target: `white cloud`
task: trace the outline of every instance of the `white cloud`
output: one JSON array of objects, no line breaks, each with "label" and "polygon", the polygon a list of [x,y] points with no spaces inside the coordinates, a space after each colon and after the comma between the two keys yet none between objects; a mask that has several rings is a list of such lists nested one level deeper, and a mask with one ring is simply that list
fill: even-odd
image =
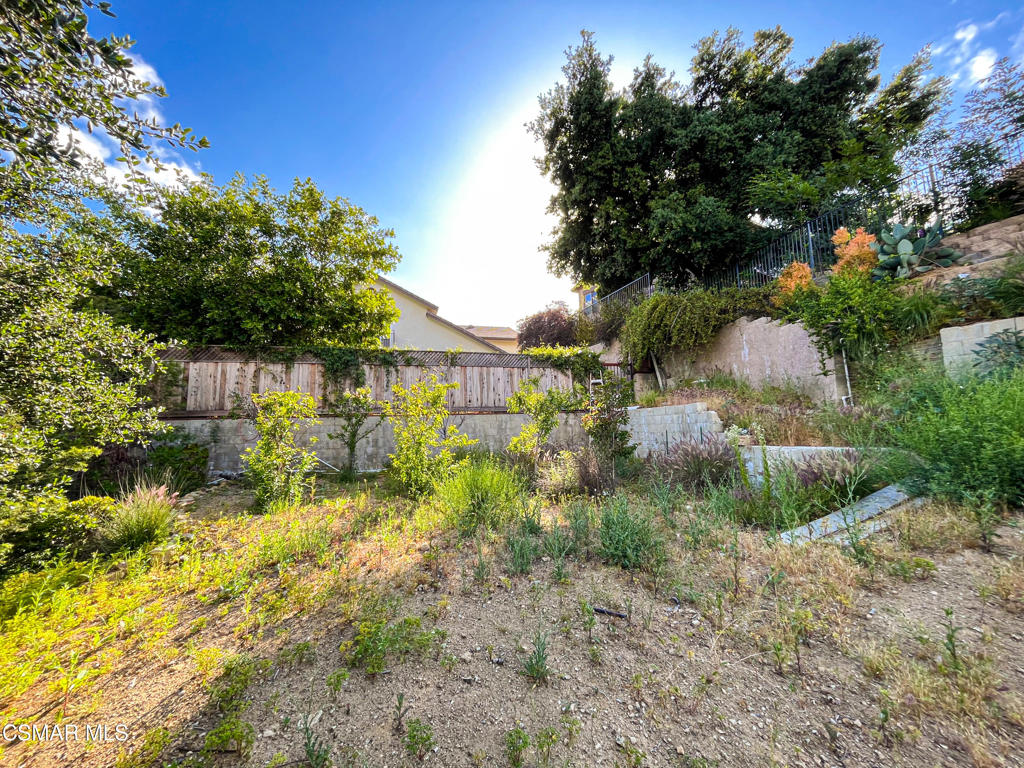
[{"label": "white cloud", "polygon": [[[114,185],[124,185],[128,178],[128,166],[115,160],[122,154],[120,146],[102,128],[89,132],[77,127],[64,127],[59,129],[59,140],[64,144],[72,142],[86,162],[94,165],[98,173]],[[200,174],[186,162],[173,149],[158,143],[152,149],[163,167],[159,171],[153,162],[143,162],[136,170],[157,183],[175,187],[183,181],[194,182],[200,180]],[[123,106],[130,113],[134,112],[147,121],[154,119],[160,124],[165,122],[156,97],[148,95],[136,100],[126,100]],[[132,56],[132,70],[137,77],[153,84],[163,84],[154,67],[137,56]]]},{"label": "white cloud", "polygon": [[[933,59],[937,69],[948,77],[952,83],[964,90],[970,89],[989,75],[995,63],[999,58],[1007,37],[997,30],[1021,23],[1022,12],[1010,12],[1004,11],[989,19],[980,21],[968,20],[960,22],[949,36],[937,42],[932,48]],[[1024,60],[1024,29],[1015,38],[1011,35],[1011,50],[1017,58]]]},{"label": "white cloud", "polygon": [[972,85],[987,78],[991,72],[997,60],[998,56],[997,51],[991,48],[987,48],[980,52],[971,59],[968,65],[968,71],[969,81]]}]

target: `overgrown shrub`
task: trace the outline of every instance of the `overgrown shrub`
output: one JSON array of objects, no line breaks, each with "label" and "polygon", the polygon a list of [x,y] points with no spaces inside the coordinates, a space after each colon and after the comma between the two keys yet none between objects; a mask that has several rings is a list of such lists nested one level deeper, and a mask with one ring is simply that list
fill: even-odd
[{"label": "overgrown shrub", "polygon": [[724,485],[734,478],[738,469],[736,455],[732,448],[725,440],[709,434],[701,440],[691,439],[678,442],[669,448],[667,452],[655,456],[651,462],[652,468],[664,481],[674,485],[678,485],[692,492],[700,492],[711,486]]},{"label": "overgrown shrub", "polygon": [[459,387],[457,382],[442,383],[435,374],[428,379],[415,382],[407,390],[397,383],[393,388],[393,400],[381,403],[384,413],[394,430],[395,452],[391,454],[390,476],[408,494],[418,496],[428,492],[438,483],[444,480],[461,462],[456,459],[456,452],[478,442],[457,431],[455,426],[447,423],[450,414],[447,405],[447,393]]},{"label": "overgrown shrub", "polygon": [[315,466],[316,456],[314,452],[297,445],[297,436],[303,428],[317,423],[315,401],[309,394],[288,391],[253,394],[252,401],[255,411],[252,421],[259,439],[255,447],[247,449],[242,457],[248,478],[254,490],[254,511],[261,513],[280,503],[290,505],[299,503],[309,487],[307,476]]},{"label": "overgrown shrub", "polygon": [[97,531],[101,549],[107,552],[119,552],[125,550],[137,550],[147,545],[165,540],[173,530],[175,514],[174,506],[178,495],[169,491],[166,485],[139,484],[124,496],[100,524]]},{"label": "overgrown shrub", "polygon": [[62,496],[38,496],[5,505],[0,515],[0,576],[27,570],[35,570],[57,558],[74,558],[89,554],[96,548],[95,532],[101,521],[111,513],[116,504],[113,498],[89,496],[70,503]]},{"label": "overgrown shrub", "polygon": [[582,426],[590,438],[603,475],[608,478],[610,483],[614,486],[616,460],[622,457],[631,456],[636,447],[629,444],[630,435],[626,427],[629,418],[626,407],[632,399],[632,381],[625,379],[612,379],[593,387],[587,410],[581,418]]},{"label": "overgrown shrub", "polygon": [[787,318],[801,321],[811,334],[822,356],[822,361],[845,350],[851,359],[857,360],[877,355],[892,341],[899,326],[898,318],[900,299],[891,288],[890,281],[873,282],[868,274],[854,269],[833,274],[825,288],[801,291],[787,307]]},{"label": "overgrown shrub", "polygon": [[665,560],[665,544],[652,518],[647,512],[632,505],[627,497],[619,495],[609,500],[601,512],[599,528],[599,555],[604,561],[628,570],[651,570]]},{"label": "overgrown shrub", "polygon": [[356,452],[359,441],[373,431],[376,425],[365,426],[377,404],[376,400],[371,395],[370,387],[360,387],[353,391],[342,392],[332,403],[332,411],[342,425],[342,429],[337,433],[328,433],[330,439],[340,439],[347,448],[347,460],[345,471],[348,478],[355,477]]},{"label": "overgrown shrub", "polygon": [[535,466],[542,449],[558,425],[558,413],[572,407],[577,399],[575,394],[557,389],[550,389],[545,392],[539,391],[540,377],[531,377],[521,382],[519,387],[507,400],[506,406],[509,413],[525,413],[530,419],[522,428],[518,436],[513,437],[508,446],[509,452],[527,462],[531,467]]},{"label": "overgrown shrub", "polygon": [[460,534],[466,536],[472,535],[482,526],[488,530],[497,531],[521,512],[526,491],[525,482],[515,470],[490,457],[472,459],[457,468],[438,483],[435,491],[437,499]]},{"label": "overgrown shrub", "polygon": [[761,316],[773,314],[770,301],[771,288],[727,288],[719,290],[698,289],[675,293],[657,293],[639,304],[630,311],[620,337],[624,354],[635,363],[644,363],[652,354],[660,358],[670,350],[689,352],[711,341],[721,328],[733,321],[748,315]]},{"label": "overgrown shrub", "polygon": [[851,234],[845,227],[841,227],[833,234],[832,241],[835,246],[835,253],[838,259],[833,269],[834,272],[853,271],[869,272],[878,266],[878,256],[870,244],[876,242],[876,237],[872,234],[866,232],[864,228],[857,228],[855,233]]},{"label": "overgrown shrub", "polygon": [[937,373],[916,375],[905,387],[904,417],[889,425],[894,443],[909,452],[903,483],[911,491],[956,500],[987,497],[1014,504],[1024,503],[1024,368],[1017,367],[1010,375],[981,380],[973,378],[955,381]]},{"label": "overgrown shrub", "polygon": [[521,349],[544,346],[571,347],[576,344],[577,330],[576,320],[565,302],[559,301],[549,305],[544,309],[519,321],[517,328],[519,345]]}]

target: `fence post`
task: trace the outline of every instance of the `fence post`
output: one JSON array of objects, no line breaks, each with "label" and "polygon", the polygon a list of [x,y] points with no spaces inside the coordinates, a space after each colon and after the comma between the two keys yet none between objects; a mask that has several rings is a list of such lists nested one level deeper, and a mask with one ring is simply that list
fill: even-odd
[{"label": "fence post", "polygon": [[808,262],[812,273],[815,271],[814,247],[812,230],[810,221],[808,221],[806,225],[807,229],[809,253],[809,258]]}]

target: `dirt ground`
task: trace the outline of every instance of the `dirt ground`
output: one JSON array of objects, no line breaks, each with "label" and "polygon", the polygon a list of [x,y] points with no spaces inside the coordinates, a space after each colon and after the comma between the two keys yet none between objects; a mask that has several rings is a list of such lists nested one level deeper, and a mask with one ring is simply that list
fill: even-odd
[{"label": "dirt ground", "polygon": [[[181,628],[203,615],[210,620],[203,644],[278,660],[280,649],[308,641],[315,650],[311,658],[275,665],[247,689],[244,719],[254,727],[255,742],[248,759],[226,752],[214,757],[217,766],[305,765],[301,722],[310,722],[338,766],[414,766],[393,726],[396,698],[403,693],[408,715],[431,725],[435,742],[422,763],[446,766],[506,766],[505,733],[518,725],[531,736],[552,727],[558,739],[546,756],[530,746],[525,766],[897,766],[1024,765],[1024,729],[1006,719],[991,731],[939,714],[915,715],[915,702],[900,702],[899,714],[883,728],[880,723],[887,681],[867,673],[864,649],[890,647],[908,658],[934,656],[942,646],[947,608],[952,609],[961,653],[985,658],[1000,681],[1001,708],[1024,691],[1024,607],[1019,593],[1001,599],[992,588],[1000,568],[1024,554],[1022,529],[1003,525],[993,554],[974,549],[926,554],[935,565],[933,573],[907,581],[883,571],[854,587],[834,627],[819,627],[802,646],[799,671],[791,657],[780,672],[770,652],[748,632],[761,614],[774,609],[757,591],[771,575],[753,555],[743,566],[743,600],[717,607],[687,589],[726,568],[724,551],[696,556],[681,546],[673,549],[674,589],[595,562],[568,561],[563,581],[553,579],[554,563],[540,558],[529,576],[506,576],[503,544],[493,542],[491,575],[484,584],[472,577],[477,551],[471,542],[443,547],[439,556],[422,542],[409,542],[401,562],[386,573],[371,554],[349,559],[348,566],[374,572],[403,596],[399,615],[422,617],[423,627],[443,630],[446,639],[425,654],[392,660],[374,677],[356,668],[335,694],[326,683],[343,662],[339,648],[355,634],[338,605],[294,616],[263,636],[237,636],[243,606],[225,614],[201,605],[178,619]],[[130,723],[135,750],[141,733],[162,725],[175,735],[158,764],[181,764],[199,754],[205,734],[218,723],[206,684],[189,655],[182,654],[165,662],[124,657],[79,721]],[[126,745],[68,743],[30,751],[12,748],[0,761],[11,766],[113,766]],[[542,685],[522,673],[537,632],[547,634],[551,677]],[[229,485],[196,504],[196,516],[217,516],[246,499]],[[579,601],[628,616],[599,615],[591,634],[584,628]],[[23,714],[53,699],[41,692],[18,703]],[[191,635],[182,629],[174,639],[184,649]]]}]

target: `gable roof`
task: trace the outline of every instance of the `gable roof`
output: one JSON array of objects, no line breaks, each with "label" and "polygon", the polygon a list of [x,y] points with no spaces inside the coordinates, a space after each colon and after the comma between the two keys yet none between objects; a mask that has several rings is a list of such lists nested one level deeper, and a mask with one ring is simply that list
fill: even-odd
[{"label": "gable roof", "polygon": [[476,335],[485,339],[498,339],[515,341],[518,340],[518,332],[514,329],[510,327],[498,326],[488,326],[466,325],[464,329]]}]

